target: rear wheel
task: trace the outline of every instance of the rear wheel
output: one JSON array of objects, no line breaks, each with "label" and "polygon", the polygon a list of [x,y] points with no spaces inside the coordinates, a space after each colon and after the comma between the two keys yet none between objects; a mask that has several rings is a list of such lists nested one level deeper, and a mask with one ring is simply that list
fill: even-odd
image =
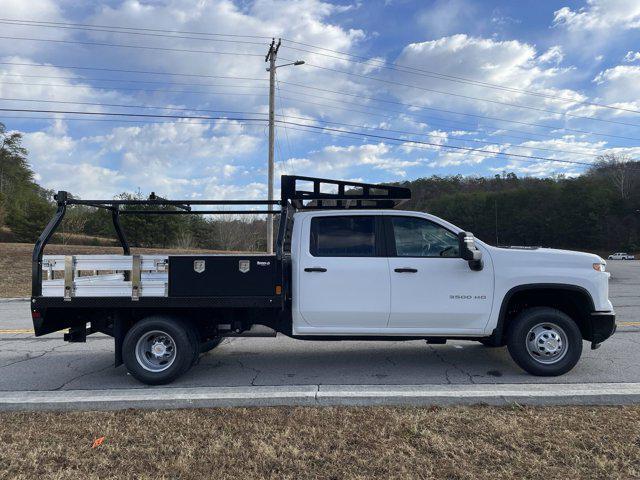
[{"label": "rear wheel", "polygon": [[144,319],[134,325],[126,335],[123,344],[123,360],[128,372],[138,380],[146,384],[153,385],[168,384],[186,372],[191,366],[199,351],[190,331],[190,326],[179,320],[171,318],[158,316]]},{"label": "rear wheel", "polygon": [[507,346],[512,357],[519,366],[529,373],[540,376],[559,376],[569,371],[577,364],[582,352],[582,336],[578,325],[567,315],[559,310],[547,307],[536,307],[524,311],[511,322],[508,333]]}]

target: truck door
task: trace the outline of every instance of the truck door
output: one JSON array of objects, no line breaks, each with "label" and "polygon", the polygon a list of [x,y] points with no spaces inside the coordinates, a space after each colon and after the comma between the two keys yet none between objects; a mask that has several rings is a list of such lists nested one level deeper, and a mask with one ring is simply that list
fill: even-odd
[{"label": "truck door", "polygon": [[302,330],[306,327],[327,327],[333,333],[344,333],[367,329],[386,328],[388,320],[390,305],[390,279],[388,263],[382,243],[384,239],[382,216],[354,214],[306,217],[303,229],[297,271],[297,303],[303,321],[296,325],[296,330]]},{"label": "truck door", "polygon": [[405,328],[424,329],[426,333],[476,333],[483,330],[491,313],[494,282],[491,261],[489,255],[484,255],[485,267],[480,271],[472,271],[460,256],[457,235],[445,227],[421,217],[393,215],[385,215],[386,238],[389,245],[389,261],[391,281],[391,309],[389,323],[389,328]]}]

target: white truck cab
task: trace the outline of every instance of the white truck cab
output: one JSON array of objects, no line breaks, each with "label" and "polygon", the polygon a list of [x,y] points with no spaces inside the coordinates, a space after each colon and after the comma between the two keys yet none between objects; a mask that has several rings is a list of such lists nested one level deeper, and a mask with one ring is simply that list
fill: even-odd
[{"label": "white truck cab", "polygon": [[[134,377],[147,384],[169,383],[187,371],[200,354],[214,348],[227,336],[265,336],[280,334],[303,340],[425,340],[429,343],[444,343],[450,339],[478,341],[488,347],[506,346],[515,362],[530,374],[551,376],[566,373],[579,361],[584,339],[595,349],[615,332],[615,315],[608,294],[606,262],[597,255],[544,248],[490,246],[447,221],[424,212],[395,210],[399,203],[411,197],[407,188],[283,175],[281,201],[231,200],[97,200],[73,199],[64,191],[56,195],[58,210],[34,246],[32,285],[32,314],[36,336],[68,328],[65,339],[71,342],[86,342],[86,336],[100,331],[114,337],[116,365],[123,363]],[[276,255],[241,254],[137,255],[131,253],[118,217],[122,214],[216,213],[208,210],[191,210],[191,205],[281,205]],[[124,255],[77,255],[43,256],[44,247],[64,217],[66,208],[75,204],[109,209]],[[255,214],[255,210],[233,210],[237,214]]]},{"label": "white truck cab", "polygon": [[[513,341],[510,350],[517,362],[529,372],[544,375],[563,373],[572,367],[580,356],[582,339],[590,339],[594,348],[615,330],[613,306],[608,298],[608,282],[610,274],[605,271],[606,262],[597,255],[545,248],[495,247],[470,237],[481,260],[465,259],[461,235],[469,239],[470,235],[449,222],[427,213],[395,210],[362,210],[358,211],[313,211],[297,213],[294,218],[291,252],[293,278],[292,302],[293,334],[299,336],[426,337],[433,342],[452,338],[477,339],[489,346],[509,345],[509,335],[518,330],[521,338]],[[516,329],[519,323],[527,326],[526,332]]]}]

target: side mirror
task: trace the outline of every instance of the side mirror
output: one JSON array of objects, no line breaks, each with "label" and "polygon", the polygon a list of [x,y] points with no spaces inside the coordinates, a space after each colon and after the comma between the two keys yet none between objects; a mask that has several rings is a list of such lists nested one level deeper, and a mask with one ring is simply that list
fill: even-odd
[{"label": "side mirror", "polygon": [[482,253],[475,245],[475,239],[472,233],[468,232],[460,232],[458,236],[460,252],[461,257],[468,262],[470,269],[475,271],[479,271],[483,269]]}]

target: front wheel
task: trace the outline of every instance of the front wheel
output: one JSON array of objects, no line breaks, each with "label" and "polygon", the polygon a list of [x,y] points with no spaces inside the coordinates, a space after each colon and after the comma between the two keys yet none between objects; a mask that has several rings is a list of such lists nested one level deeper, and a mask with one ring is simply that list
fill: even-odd
[{"label": "front wheel", "polygon": [[199,353],[198,345],[194,341],[187,324],[177,319],[158,316],[153,316],[142,320],[135,324],[125,336],[123,344],[123,361],[129,373],[138,380],[146,384],[153,385],[168,384],[186,372],[192,366],[194,357]]},{"label": "front wheel", "polygon": [[582,337],[579,327],[569,316],[559,310],[547,307],[537,307],[523,311],[511,322],[508,333],[507,344],[510,354],[516,363],[528,373],[539,376],[558,376],[570,371],[579,361],[582,351]]}]

